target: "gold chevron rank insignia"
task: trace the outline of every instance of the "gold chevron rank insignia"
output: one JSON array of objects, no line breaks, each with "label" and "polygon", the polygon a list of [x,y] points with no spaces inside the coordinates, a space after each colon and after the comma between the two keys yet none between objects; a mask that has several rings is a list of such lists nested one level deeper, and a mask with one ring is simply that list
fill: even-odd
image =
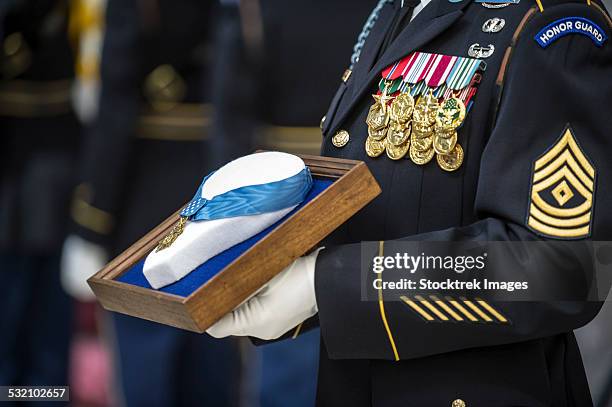
[{"label": "gold chevron rank insignia", "polygon": [[594,200],[596,171],[578,144],[569,125],[557,143],[535,161],[529,208],[528,225],[534,232],[551,238],[574,239],[587,237],[591,234],[592,210]]}]

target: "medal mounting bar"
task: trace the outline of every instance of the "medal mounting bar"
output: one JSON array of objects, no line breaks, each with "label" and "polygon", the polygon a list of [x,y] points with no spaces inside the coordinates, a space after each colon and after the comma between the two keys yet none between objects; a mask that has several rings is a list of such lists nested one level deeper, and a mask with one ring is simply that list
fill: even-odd
[{"label": "medal mounting bar", "polygon": [[379,186],[364,162],[352,160],[303,155],[301,157],[309,168],[315,181],[316,194],[269,229],[210,260],[177,283],[157,290],[151,288],[141,276],[143,260],[173,228],[179,220],[180,209],[126,250],[88,280],[90,286],[105,309],[195,332],[202,333],[220,318],[235,308],[296,259],[315,247],[326,237],[382,192]]}]

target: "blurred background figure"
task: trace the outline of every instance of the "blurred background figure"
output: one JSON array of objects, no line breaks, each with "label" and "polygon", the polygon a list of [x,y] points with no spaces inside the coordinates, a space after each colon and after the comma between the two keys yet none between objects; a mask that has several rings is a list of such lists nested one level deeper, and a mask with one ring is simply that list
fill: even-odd
[{"label": "blurred background figure", "polygon": [[74,59],[68,36],[68,2],[60,0],[4,0],[0,6],[0,171],[0,304],[0,385],[66,385],[68,354],[71,328],[71,302],[61,289],[59,266],[61,243],[65,236],[69,198],[73,184],[74,164],[79,138],[79,126],[71,104],[71,89]]},{"label": "blurred background figure", "polygon": [[[207,161],[211,169],[224,164],[230,159],[250,153],[257,149],[278,150],[292,153],[319,154],[321,139],[320,122],[339,83],[343,72],[348,67],[353,45],[368,15],[375,4],[376,0],[322,0],[312,1],[260,0],[225,0],[217,29],[217,49],[212,82],[215,111],[212,136],[206,145]],[[243,405],[268,407],[283,406],[314,406],[315,400],[319,342],[319,330],[304,333],[299,326],[289,336],[294,338],[254,348],[251,344],[246,346],[250,360],[246,374],[249,391]]]},{"label": "blurred background figure", "polygon": [[[209,136],[209,118],[211,111],[205,84],[212,51],[208,39],[214,3],[200,0],[165,1],[159,0],[107,0],[103,48],[100,63],[100,94],[96,112],[84,110],[84,118],[93,117],[87,131],[80,159],[79,184],[76,188],[71,211],[75,231],[65,240],[63,261],[64,285],[75,297],[85,301],[90,294],[84,280],[149,231],[190,198],[204,174],[203,140]],[[130,406],[237,406],[240,354],[233,340],[221,341],[115,313],[103,325],[103,331],[113,349],[114,378],[119,395],[115,403]],[[83,60],[79,65],[85,73],[91,64]],[[95,92],[95,85],[88,90]]]}]

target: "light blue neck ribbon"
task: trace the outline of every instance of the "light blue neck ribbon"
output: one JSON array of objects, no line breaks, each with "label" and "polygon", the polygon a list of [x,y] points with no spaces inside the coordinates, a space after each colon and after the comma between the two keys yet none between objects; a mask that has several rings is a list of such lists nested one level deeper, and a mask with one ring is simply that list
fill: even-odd
[{"label": "light blue neck ribbon", "polygon": [[183,210],[180,215],[191,220],[210,220],[265,213],[276,211],[297,205],[302,202],[311,188],[313,183],[311,173],[307,167],[297,174],[282,180],[268,183],[241,187],[216,196],[209,200],[202,198],[202,187],[214,172],[206,176],[192,199]]}]

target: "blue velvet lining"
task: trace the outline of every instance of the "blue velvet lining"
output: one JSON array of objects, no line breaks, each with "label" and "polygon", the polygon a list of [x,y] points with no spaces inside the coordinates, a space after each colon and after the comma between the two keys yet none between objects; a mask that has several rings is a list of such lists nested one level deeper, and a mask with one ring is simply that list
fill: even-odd
[{"label": "blue velvet lining", "polygon": [[[203,285],[225,267],[268,234],[277,226],[307,203],[313,199],[333,183],[333,181],[328,179],[314,178],[313,186],[303,202],[281,220],[258,234],[236,245],[212,258],[198,267],[193,271],[182,279],[170,285],[163,287],[159,291],[186,297]],[[144,257],[116,280],[117,281],[151,289],[143,273]]]}]

